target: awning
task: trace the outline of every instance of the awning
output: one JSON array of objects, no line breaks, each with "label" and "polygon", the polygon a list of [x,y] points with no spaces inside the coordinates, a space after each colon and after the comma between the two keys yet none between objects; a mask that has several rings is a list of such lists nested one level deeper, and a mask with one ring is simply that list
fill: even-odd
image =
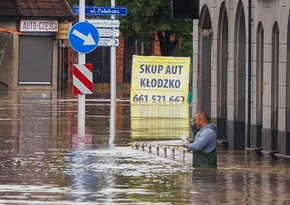
[{"label": "awning", "polygon": [[14,30],[0,27],[0,32],[4,32],[18,35],[21,35],[23,33]]}]

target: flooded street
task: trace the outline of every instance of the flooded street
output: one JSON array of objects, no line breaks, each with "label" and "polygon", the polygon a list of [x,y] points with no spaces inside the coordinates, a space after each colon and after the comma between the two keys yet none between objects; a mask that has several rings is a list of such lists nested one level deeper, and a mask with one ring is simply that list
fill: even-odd
[{"label": "flooded street", "polygon": [[189,126],[191,114],[191,105],[146,105],[140,104],[130,105],[129,95],[118,94],[116,103],[110,103],[110,93],[103,93],[87,96],[86,105],[86,123],[85,136],[78,136],[77,97],[70,92],[64,93],[52,93],[44,91],[25,92],[21,91],[0,91],[0,204],[143,204],[194,204],[198,205],[211,204],[272,204],[290,204],[290,161],[282,158],[274,160],[267,156],[258,156],[241,151],[233,151],[218,147],[218,170],[196,170],[191,167],[191,154],[187,152],[185,163],[131,148],[132,143],[138,141],[167,141],[179,143],[181,134],[191,135]]}]

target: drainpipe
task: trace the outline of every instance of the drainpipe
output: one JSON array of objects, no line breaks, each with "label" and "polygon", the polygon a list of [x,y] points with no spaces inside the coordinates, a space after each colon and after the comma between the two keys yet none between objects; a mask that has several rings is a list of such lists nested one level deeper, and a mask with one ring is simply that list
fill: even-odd
[{"label": "drainpipe", "polygon": [[252,4],[252,0],[248,0],[248,110],[247,135],[247,147],[250,147],[251,145],[251,102],[252,104],[251,99],[251,65],[252,61],[251,54],[251,40],[252,42],[251,33],[251,20]]}]

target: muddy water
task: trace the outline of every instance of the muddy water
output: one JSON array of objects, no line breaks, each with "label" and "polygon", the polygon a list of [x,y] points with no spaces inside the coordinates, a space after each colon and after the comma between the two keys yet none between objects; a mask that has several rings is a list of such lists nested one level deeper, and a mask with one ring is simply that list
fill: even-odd
[{"label": "muddy water", "polygon": [[235,152],[218,147],[218,170],[195,170],[190,167],[190,153],[187,154],[185,163],[154,155],[130,148],[131,142],[157,140],[166,142],[174,140],[178,141],[181,134],[186,134],[190,135],[189,124],[191,109],[189,105],[130,105],[128,96],[119,94],[116,104],[110,102],[108,93],[100,93],[96,95],[87,97],[86,108],[86,126],[85,135],[79,136],[77,125],[77,98],[69,93],[65,93],[0,91],[0,204],[179,204],[290,204],[290,162],[285,159],[274,160],[266,156],[257,156],[243,152]]}]

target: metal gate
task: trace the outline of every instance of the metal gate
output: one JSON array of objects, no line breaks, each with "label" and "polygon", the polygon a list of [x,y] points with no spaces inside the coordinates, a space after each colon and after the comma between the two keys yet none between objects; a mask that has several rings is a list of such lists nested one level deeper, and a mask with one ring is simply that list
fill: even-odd
[{"label": "metal gate", "polygon": [[52,85],[52,76],[53,54],[53,38],[45,36],[46,37],[34,36],[20,36],[19,49],[19,70],[18,81],[19,85]]}]

